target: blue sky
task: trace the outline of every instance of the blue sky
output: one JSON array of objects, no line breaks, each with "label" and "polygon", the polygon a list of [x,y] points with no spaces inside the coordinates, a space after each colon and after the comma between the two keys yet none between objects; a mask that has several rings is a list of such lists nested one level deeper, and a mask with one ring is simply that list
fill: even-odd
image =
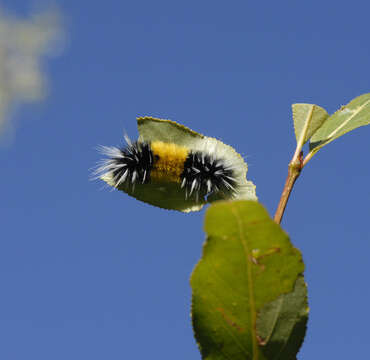
[{"label": "blue sky", "polygon": [[[158,209],[137,201],[121,193],[101,190],[102,184],[88,181],[89,170],[99,158],[95,148],[97,144],[116,145],[121,144],[123,129],[136,138],[136,117],[146,115],[175,120],[201,133],[222,139],[244,155],[249,165],[248,178],[256,184],[258,197],[272,215],[280,196],[295,144],[290,105],[295,102],[317,103],[332,112],[356,96],[370,91],[370,51],[368,17],[370,5],[367,1],[339,2],[306,1],[264,2],[238,1],[192,1],[82,2],[66,0],[57,2],[63,16],[66,39],[63,54],[48,60],[44,68],[47,74],[49,94],[43,103],[20,106],[10,114],[17,131],[12,142],[0,147],[0,161],[2,165],[0,213],[1,223],[0,259],[0,358],[5,360],[42,359],[201,359],[192,334],[189,314],[191,294],[188,277],[200,256],[204,235],[202,229],[204,211],[187,215]],[[306,167],[294,190],[282,224],[305,259],[311,312],[306,339],[299,359],[326,358],[341,359],[365,358],[368,351],[368,332],[370,292],[368,284],[370,244],[369,215],[370,201],[368,156],[370,127],[360,129],[337,140],[318,153]],[[3,0],[1,6],[19,16],[27,16],[32,10],[33,1]]]}]

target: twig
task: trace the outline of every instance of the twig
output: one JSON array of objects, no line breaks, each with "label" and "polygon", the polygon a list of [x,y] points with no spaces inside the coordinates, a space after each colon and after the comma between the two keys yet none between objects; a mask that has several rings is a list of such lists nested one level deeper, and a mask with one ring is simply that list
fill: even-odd
[{"label": "twig", "polygon": [[295,153],[289,165],[288,170],[288,175],[284,187],[277,209],[274,217],[274,221],[280,225],[287,203],[293,188],[295,182],[299,176],[302,170],[303,166],[303,153],[301,150],[299,153]]}]

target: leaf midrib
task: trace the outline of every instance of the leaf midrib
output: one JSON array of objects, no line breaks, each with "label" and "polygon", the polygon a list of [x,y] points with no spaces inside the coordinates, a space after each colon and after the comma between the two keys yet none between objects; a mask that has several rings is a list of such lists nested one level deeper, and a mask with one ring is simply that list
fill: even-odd
[{"label": "leaf midrib", "polygon": [[332,138],[335,134],[336,134],[356,116],[369,102],[370,104],[370,100],[368,100],[357,109],[355,110],[353,114],[337,128],[330,134],[328,135],[328,139]]},{"label": "leaf midrib", "polygon": [[242,222],[236,207],[232,207],[232,211],[237,221],[239,237],[243,247],[246,259],[247,271],[248,286],[248,290],[250,295],[249,298],[249,302],[251,314],[251,330],[252,338],[253,360],[258,360],[258,348],[256,332],[256,313],[254,293],[252,278],[252,264],[250,260],[249,261],[250,250],[248,246],[247,242],[244,236]]}]

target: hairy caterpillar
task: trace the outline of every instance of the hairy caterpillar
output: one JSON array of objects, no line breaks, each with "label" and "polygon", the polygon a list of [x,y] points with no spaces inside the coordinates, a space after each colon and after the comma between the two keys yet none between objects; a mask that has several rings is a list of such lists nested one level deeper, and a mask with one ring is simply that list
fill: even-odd
[{"label": "hairy caterpillar", "polygon": [[247,181],[245,177],[247,166],[239,154],[229,146],[216,139],[204,136],[169,120],[163,120],[146,117],[138,119],[140,138],[134,142],[125,134],[126,145],[118,147],[101,146],[100,151],[106,157],[99,164],[94,174],[112,186],[138,199],[163,208],[185,211],[199,210],[207,202],[222,199],[256,199],[254,192],[254,185]]}]

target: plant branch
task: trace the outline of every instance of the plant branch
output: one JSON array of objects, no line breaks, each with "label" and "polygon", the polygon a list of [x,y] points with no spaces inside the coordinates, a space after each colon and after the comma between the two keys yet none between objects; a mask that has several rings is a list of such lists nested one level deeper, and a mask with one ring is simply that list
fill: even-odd
[{"label": "plant branch", "polygon": [[[311,123],[314,107],[315,106],[311,106],[304,123],[304,125],[299,137],[297,140],[297,145],[292,159],[289,164],[288,169],[288,174],[281,197],[275,214],[274,219],[276,223],[280,224],[288,201],[294,185],[301,172],[303,167],[307,162],[310,158],[303,160],[303,153],[302,149],[304,144],[307,140],[306,137]],[[311,157],[314,155],[312,153]]]},{"label": "plant branch", "polygon": [[303,153],[301,150],[298,154],[297,150],[288,166],[288,175],[284,187],[277,209],[274,217],[274,221],[280,225],[287,203],[293,188],[295,182],[299,176],[302,170],[303,166]]}]

